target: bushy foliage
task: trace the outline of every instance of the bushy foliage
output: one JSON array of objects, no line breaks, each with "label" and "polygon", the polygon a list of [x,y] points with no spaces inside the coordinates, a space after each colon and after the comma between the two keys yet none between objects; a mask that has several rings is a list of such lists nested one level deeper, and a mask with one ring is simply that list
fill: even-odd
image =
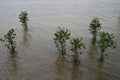
[{"label": "bushy foliage", "polygon": [[73,53],[72,58],[75,64],[76,64],[80,63],[79,56],[82,52],[80,50],[83,48],[85,48],[83,41],[82,43],[83,38],[82,37],[80,38],[73,38],[70,40],[71,46],[71,50]]},{"label": "bushy foliage", "polygon": [[92,43],[95,44],[96,42],[97,36],[101,28],[101,24],[99,20],[97,19],[99,18],[94,18],[91,22],[89,28],[90,33],[93,35]]},{"label": "bushy foliage", "polygon": [[69,29],[63,29],[65,28],[58,27],[58,29],[54,34],[54,41],[56,45],[57,49],[58,47],[58,50],[62,51],[61,52],[63,56],[65,53],[66,45],[66,41],[70,39],[70,35],[71,35],[69,31],[67,30]]},{"label": "bushy foliage", "polygon": [[100,47],[101,53],[100,61],[104,61],[104,53],[106,50],[107,49],[110,47],[111,48],[115,48],[116,46],[116,42],[115,42],[113,34],[109,34],[108,32],[100,32],[99,37],[98,35],[99,39],[97,43],[98,43],[98,45],[99,49]]},{"label": "bushy foliage", "polygon": [[16,43],[15,39],[14,41],[16,35],[13,28],[12,30],[11,28],[11,31],[10,29],[6,35],[4,35],[4,37],[0,39],[0,41],[4,42],[6,47],[7,47],[10,53],[15,53]]},{"label": "bushy foliage", "polygon": [[27,28],[28,16],[27,18],[28,14],[26,11],[22,11],[20,15],[19,16],[20,22],[21,22],[24,29],[28,29]]}]

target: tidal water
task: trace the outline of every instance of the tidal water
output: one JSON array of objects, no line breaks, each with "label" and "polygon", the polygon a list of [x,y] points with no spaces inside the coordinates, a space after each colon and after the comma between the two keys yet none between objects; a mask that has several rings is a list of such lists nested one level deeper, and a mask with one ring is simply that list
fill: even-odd
[{"label": "tidal water", "polygon": [[[120,80],[120,0],[0,0],[0,37],[3,37],[5,33],[6,34],[9,29],[14,28],[17,35],[16,37],[17,45],[17,49],[18,55],[16,56],[11,56],[6,48],[3,43],[0,42],[0,80]],[[54,34],[54,33],[60,25],[62,27],[68,28],[72,35],[72,37],[77,37],[82,36],[84,42],[86,46],[86,50],[82,50],[83,54],[81,56],[80,54],[81,64],[78,66],[74,65],[71,60],[67,57],[61,57],[58,52],[53,40]],[[92,36],[89,32],[88,27],[89,29],[89,25],[90,21],[95,17],[99,18],[100,21],[102,25],[102,27],[101,31],[106,31],[110,33],[113,33],[115,37],[117,45],[116,49],[107,49],[106,54],[107,52],[107,56],[105,56],[105,60],[102,64],[98,62],[98,58],[100,57],[100,53],[99,49],[91,44],[91,40]],[[29,18],[28,25],[28,31],[26,32],[25,33],[19,21],[19,15],[21,11],[25,11],[25,10],[29,13],[28,18]],[[68,44],[67,49],[67,54],[71,54],[73,53],[69,51],[70,47]]]}]

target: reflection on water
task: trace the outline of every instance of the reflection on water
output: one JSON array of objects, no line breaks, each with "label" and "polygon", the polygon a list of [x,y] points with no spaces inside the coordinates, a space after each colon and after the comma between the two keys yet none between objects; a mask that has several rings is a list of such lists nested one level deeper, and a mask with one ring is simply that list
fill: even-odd
[{"label": "reflection on water", "polygon": [[27,47],[30,45],[31,35],[28,34],[28,30],[24,30],[23,35],[22,39],[23,37],[22,44]]},{"label": "reflection on water", "polygon": [[[88,52],[88,56],[90,60],[89,63],[94,64],[89,66],[91,67],[88,68],[88,72],[89,76],[88,74],[89,77],[90,75],[89,80],[105,80],[109,79],[108,74],[108,72],[106,68],[105,70],[104,63],[98,61],[97,59],[97,55],[100,55],[98,54],[99,52],[97,45],[92,45],[92,43],[89,47]],[[96,64],[95,65],[95,63],[96,63]]]},{"label": "reflection on water", "polygon": [[71,73],[72,80],[78,80],[78,73],[79,69],[78,71],[78,66],[74,65],[73,65]]},{"label": "reflection on water", "polygon": [[64,75],[68,76],[67,75],[67,72],[66,71],[68,67],[67,63],[65,61],[66,58],[62,56],[59,56],[55,62],[56,76],[57,74],[56,80],[61,80],[65,79]]},{"label": "reflection on water", "polygon": [[19,80],[23,78],[19,76],[21,75],[17,73],[21,72],[19,70],[19,68],[18,63],[19,65],[18,60],[17,54],[10,54],[8,58],[8,61],[4,63],[3,62],[0,66],[1,67],[0,71],[1,69],[0,78],[2,80]]},{"label": "reflection on water", "polygon": [[68,62],[67,62],[65,57],[61,56],[59,56],[55,62],[55,68],[56,72],[55,70],[56,75],[55,80],[82,80],[83,78],[83,74],[84,72],[80,69],[83,69],[79,66],[81,65],[76,65],[71,63],[70,65]]},{"label": "reflection on water", "polygon": [[90,59],[96,58],[95,57],[98,52],[98,48],[97,45],[92,45],[92,44],[89,46],[88,55]]},{"label": "reflection on water", "polygon": [[15,54],[11,54],[10,57],[9,61],[12,73],[16,71],[17,71],[17,66],[18,68],[17,61],[16,62],[17,55]]},{"label": "reflection on water", "polygon": [[82,80],[83,78],[83,72],[79,70],[80,67],[79,66],[74,64],[72,67],[71,72],[71,76],[72,80],[80,80],[81,79]]},{"label": "reflection on water", "polygon": [[[97,66],[97,69],[95,71],[97,79],[98,80],[106,80],[106,76],[107,74],[108,73],[104,72],[103,67],[103,63],[99,63]],[[106,69],[106,71],[107,71],[107,70]],[[103,77],[103,75],[104,75],[104,76]]]},{"label": "reflection on water", "polygon": [[89,68],[89,74],[92,75],[90,76],[94,78],[90,79],[90,80],[94,79],[95,80],[107,80],[107,77],[109,79],[108,75],[108,71],[106,70],[104,70],[103,65],[103,63],[98,63],[96,66]]}]

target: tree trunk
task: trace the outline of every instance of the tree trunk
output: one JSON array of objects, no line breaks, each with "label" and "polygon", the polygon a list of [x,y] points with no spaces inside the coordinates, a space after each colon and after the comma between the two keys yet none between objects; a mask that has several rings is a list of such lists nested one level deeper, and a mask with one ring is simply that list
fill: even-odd
[{"label": "tree trunk", "polygon": [[92,43],[95,44],[96,42],[96,34],[94,32],[93,37]]},{"label": "tree trunk", "polygon": [[103,55],[104,51],[102,49],[101,53],[100,62],[103,62],[104,60],[104,53]]},{"label": "tree trunk", "polygon": [[11,52],[13,55],[15,52],[15,50],[12,43],[11,45],[11,49],[12,47]]},{"label": "tree trunk", "polygon": [[63,55],[67,54],[65,52],[65,44],[63,43],[61,43],[61,54]]},{"label": "tree trunk", "polygon": [[13,55],[15,52],[15,50],[13,44],[14,46],[14,43],[11,37],[11,44],[10,42],[11,46],[11,50],[10,51]]},{"label": "tree trunk", "polygon": [[78,51],[76,47],[75,49],[75,53],[74,51],[75,57],[74,61],[75,63],[76,64],[80,64],[79,56],[78,55]]}]

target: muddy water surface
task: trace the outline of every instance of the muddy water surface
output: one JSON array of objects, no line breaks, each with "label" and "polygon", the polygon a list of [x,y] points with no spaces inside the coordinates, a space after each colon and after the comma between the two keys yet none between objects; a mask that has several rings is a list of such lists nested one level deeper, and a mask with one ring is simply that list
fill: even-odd
[{"label": "muddy water surface", "polygon": [[[120,80],[120,25],[120,0],[0,0],[0,37],[2,37],[9,29],[14,28],[16,32],[17,35],[16,40],[18,45],[17,48],[18,54],[16,57],[15,55],[11,56],[9,54],[5,47],[4,47],[2,43],[0,43],[0,80]],[[53,35],[56,30],[58,26],[60,26],[68,28],[72,34],[73,37],[79,36],[83,36],[84,37],[84,41],[86,45],[86,50],[83,50],[83,54],[81,56],[81,64],[82,65],[78,66],[72,64],[71,60],[64,57],[59,56],[59,52],[57,52],[57,50],[54,44],[53,37]],[[95,17],[98,17],[100,20],[102,24],[102,31],[107,31],[114,34],[116,38],[117,46],[117,48],[113,50],[109,49],[107,50],[108,56],[105,56],[105,62],[103,63],[98,63],[97,58],[99,58],[99,51],[96,46],[91,45],[90,41],[92,36],[91,35],[88,30],[89,25],[90,21]],[[29,29],[27,32],[24,32],[19,21],[18,17],[20,12],[26,10],[29,14],[29,21],[28,25]],[[67,53],[72,54],[69,50]]]}]

